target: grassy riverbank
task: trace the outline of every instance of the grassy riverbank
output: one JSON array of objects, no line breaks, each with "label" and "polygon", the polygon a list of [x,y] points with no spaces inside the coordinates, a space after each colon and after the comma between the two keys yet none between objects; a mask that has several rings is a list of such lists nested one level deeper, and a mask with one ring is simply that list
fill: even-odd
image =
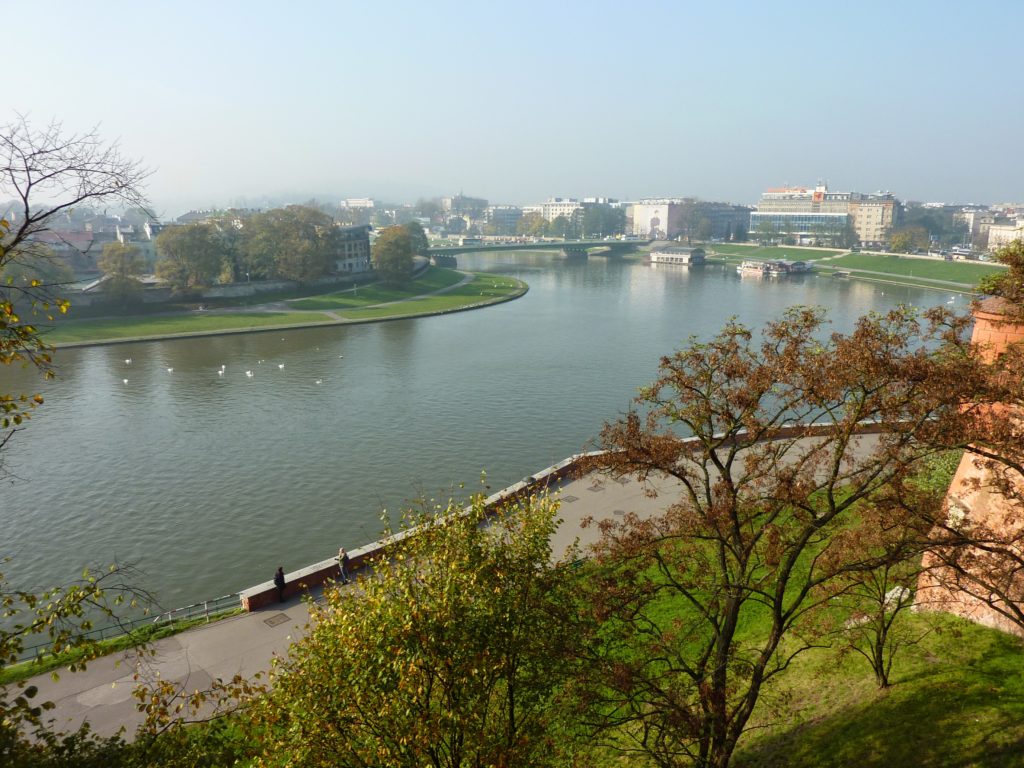
[{"label": "grassy riverbank", "polygon": [[766,246],[722,243],[705,245],[708,252],[733,260],[755,259],[764,260],[787,259],[791,261],[801,260],[809,261],[838,256],[846,251],[834,249],[823,249],[801,248],[781,246]]},{"label": "grassy riverbank", "polygon": [[843,271],[847,277],[876,282],[933,289],[972,292],[983,277],[1004,270],[1000,265],[904,256],[880,253],[854,253],[842,250],[833,250],[735,244],[716,244],[708,246],[709,254],[731,263],[746,259],[768,260],[773,259],[806,260],[815,261],[815,271],[821,276]]},{"label": "grassy riverbank", "polygon": [[375,284],[323,295],[275,302],[241,310],[232,308],[101,318],[75,319],[72,311],[68,318],[59,318],[45,336],[47,342],[58,346],[97,344],[131,340],[169,338],[248,332],[284,328],[353,323],[411,317],[476,308],[513,299],[525,293],[529,286],[514,278],[486,273],[465,273],[431,266],[420,278],[403,287],[389,287]]}]

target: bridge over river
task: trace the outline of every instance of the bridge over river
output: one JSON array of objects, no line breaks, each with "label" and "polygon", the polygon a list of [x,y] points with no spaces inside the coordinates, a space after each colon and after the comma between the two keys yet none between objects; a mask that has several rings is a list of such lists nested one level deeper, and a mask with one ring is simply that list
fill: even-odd
[{"label": "bridge over river", "polygon": [[567,258],[585,258],[589,255],[606,256],[617,256],[634,251],[640,246],[647,245],[650,240],[567,240],[563,241],[524,243],[475,243],[453,246],[439,246],[428,248],[427,255],[433,256],[453,256],[458,254],[496,252],[502,251],[547,250],[557,251]]}]

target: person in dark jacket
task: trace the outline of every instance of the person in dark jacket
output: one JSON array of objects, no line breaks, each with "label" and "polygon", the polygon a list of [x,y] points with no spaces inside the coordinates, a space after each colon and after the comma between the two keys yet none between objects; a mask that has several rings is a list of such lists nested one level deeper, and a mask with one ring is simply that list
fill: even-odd
[{"label": "person in dark jacket", "polygon": [[279,567],[275,573],[273,580],[277,589],[279,602],[284,602],[284,592],[286,584],[283,567]]},{"label": "person in dark jacket", "polygon": [[345,549],[343,547],[339,549],[337,560],[339,564],[340,575],[343,584],[347,584],[349,580],[348,572],[350,559]]}]

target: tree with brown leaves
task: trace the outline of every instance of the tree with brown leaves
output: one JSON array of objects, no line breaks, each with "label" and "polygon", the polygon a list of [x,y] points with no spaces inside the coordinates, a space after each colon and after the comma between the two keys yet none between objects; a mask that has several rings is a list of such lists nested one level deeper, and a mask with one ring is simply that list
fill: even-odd
[{"label": "tree with brown leaves", "polygon": [[630,514],[619,524],[607,523],[597,551],[598,574],[589,600],[603,625],[603,642],[591,660],[593,676],[580,690],[589,721],[614,749],[643,754],[660,766],[727,766],[766,684],[821,639],[814,623],[853,575],[903,560],[920,542],[919,536],[893,537],[871,547],[864,526],[922,531],[929,527],[937,502],[921,506],[911,479],[922,459],[961,439],[963,422],[972,414],[959,393],[970,389],[979,375],[963,340],[965,320],[938,309],[919,316],[907,308],[862,318],[851,334],[825,337],[822,311],[797,307],[765,327],[759,344],[750,330],[734,321],[709,342],[696,341],[661,361],[659,378],[638,396],[635,411],[604,428],[600,441],[606,450],[593,464],[615,476],[639,477],[656,494],[655,486],[676,488],[680,496],[661,517],[647,520]]}]

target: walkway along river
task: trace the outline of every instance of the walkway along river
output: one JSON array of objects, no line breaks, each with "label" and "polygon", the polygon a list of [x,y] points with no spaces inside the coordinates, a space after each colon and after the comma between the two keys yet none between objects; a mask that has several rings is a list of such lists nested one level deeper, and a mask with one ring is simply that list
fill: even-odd
[{"label": "walkway along river", "polygon": [[457,482],[476,491],[482,469],[494,490],[591,446],[602,422],[625,411],[637,387],[654,380],[659,357],[677,348],[692,334],[707,338],[733,314],[756,328],[794,303],[826,305],[836,330],[848,330],[861,314],[907,302],[922,306],[945,303],[949,294],[808,276],[777,280],[741,278],[732,267],[654,268],[641,262],[597,259],[573,263],[547,255],[459,256],[460,267],[513,274],[531,284],[523,299],[473,312],[378,324],[58,351],[59,380],[42,383],[30,372],[5,372],[5,390],[43,391],[47,401],[5,454],[6,468],[16,479],[0,488],[0,516],[6,533],[4,552],[15,557],[5,570],[18,585],[42,586],[78,576],[83,566],[119,561],[135,563],[167,608],[264,582],[280,564],[287,571],[372,541],[380,531],[380,512],[459,492]]}]

